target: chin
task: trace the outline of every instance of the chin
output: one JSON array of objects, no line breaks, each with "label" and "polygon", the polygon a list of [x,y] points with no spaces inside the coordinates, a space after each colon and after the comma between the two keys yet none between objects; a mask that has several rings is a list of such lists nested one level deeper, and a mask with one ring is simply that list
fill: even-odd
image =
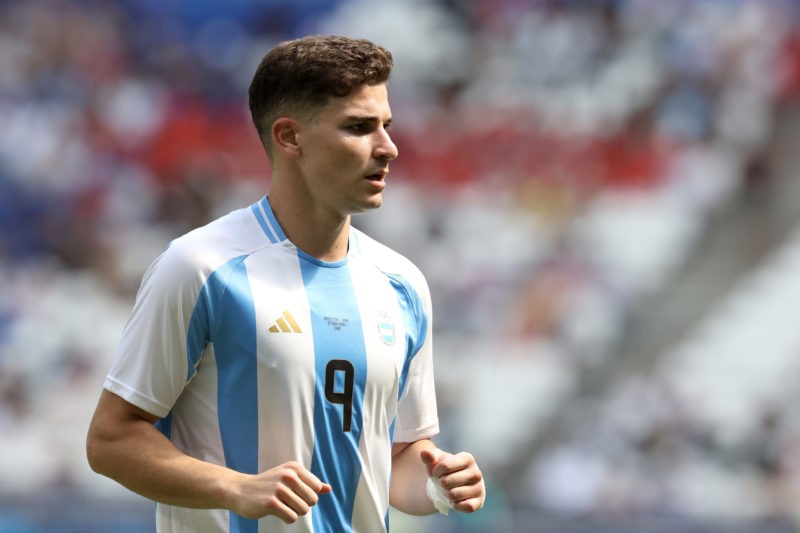
[{"label": "chin", "polygon": [[357,214],[362,213],[380,208],[383,202],[382,197],[379,195],[369,199],[366,201],[355,206],[351,213],[352,214]]}]

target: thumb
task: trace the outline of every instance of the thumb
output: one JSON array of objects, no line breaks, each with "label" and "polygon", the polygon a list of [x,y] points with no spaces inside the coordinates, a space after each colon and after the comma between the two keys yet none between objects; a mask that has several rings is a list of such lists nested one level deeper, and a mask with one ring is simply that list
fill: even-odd
[{"label": "thumb", "polygon": [[436,448],[432,448],[430,449],[423,449],[420,453],[420,458],[422,462],[426,465],[427,471],[429,476],[433,475],[432,472],[437,463],[441,460],[444,455],[443,451]]}]

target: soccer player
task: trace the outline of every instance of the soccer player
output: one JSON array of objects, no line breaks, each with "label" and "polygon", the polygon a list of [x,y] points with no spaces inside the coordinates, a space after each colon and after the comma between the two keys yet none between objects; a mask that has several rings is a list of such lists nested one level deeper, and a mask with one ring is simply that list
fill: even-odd
[{"label": "soccer player", "polygon": [[388,133],[392,120],[386,85],[392,66],[392,54],[369,41],[334,36],[306,38],[280,43],[261,62],[249,87],[250,111],[273,168],[269,196],[176,239],[146,272],[88,432],[87,452],[92,468],[155,502],[158,532],[352,531],[370,533],[388,530],[388,506],[417,515],[449,510],[473,512],[482,507],[486,495],[481,472],[471,454],[443,452],[430,440],[438,431],[432,360],[430,293],[422,274],[405,258],[349,226],[351,215],[381,206],[390,161],[399,154]]}]

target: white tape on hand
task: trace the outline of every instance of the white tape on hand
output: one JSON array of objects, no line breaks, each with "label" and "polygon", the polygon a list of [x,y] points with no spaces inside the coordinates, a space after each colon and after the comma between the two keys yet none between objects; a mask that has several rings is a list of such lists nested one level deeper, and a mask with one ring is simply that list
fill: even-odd
[{"label": "white tape on hand", "polygon": [[427,496],[441,514],[448,515],[449,510],[453,508],[452,503],[447,496],[444,489],[434,477],[429,477],[426,484],[426,492]]}]

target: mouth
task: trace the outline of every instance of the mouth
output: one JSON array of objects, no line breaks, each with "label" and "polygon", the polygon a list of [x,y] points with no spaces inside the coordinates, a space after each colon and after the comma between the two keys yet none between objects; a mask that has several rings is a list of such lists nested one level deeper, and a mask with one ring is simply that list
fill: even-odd
[{"label": "mouth", "polygon": [[366,176],[366,179],[372,181],[383,181],[388,173],[388,171],[380,171]]},{"label": "mouth", "polygon": [[383,181],[386,177],[389,172],[389,168],[382,168],[364,177],[370,181]]}]

